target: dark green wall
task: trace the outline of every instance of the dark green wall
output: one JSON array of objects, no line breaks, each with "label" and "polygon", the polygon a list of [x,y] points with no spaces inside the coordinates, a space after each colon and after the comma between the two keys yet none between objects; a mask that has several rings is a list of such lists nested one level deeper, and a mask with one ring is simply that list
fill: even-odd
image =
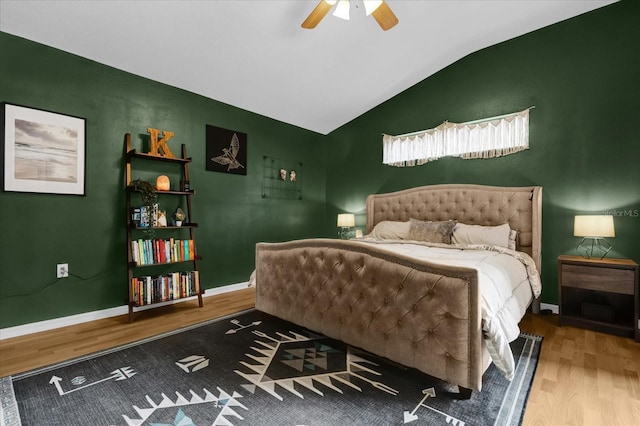
[{"label": "dark green wall", "polygon": [[[321,135],[254,114],[181,90],[123,72],[79,57],[0,32],[0,101],[87,118],[86,196],[0,192],[0,210],[5,219],[0,222],[0,234],[5,242],[0,252],[0,328],[123,305],[127,292],[123,143],[125,133],[130,132],[136,142],[152,127],[174,131],[176,136],[169,143],[175,153],[183,142],[193,160],[190,168],[192,187],[197,191],[193,201],[194,219],[200,226],[196,231],[197,248],[203,260],[200,264],[202,285],[207,288],[247,281],[253,269],[255,242],[321,236],[325,218],[325,148]],[[243,176],[205,171],[205,128],[208,124],[248,133],[248,175]],[[262,199],[262,176],[264,155],[284,160],[302,162],[303,200]],[[72,277],[55,280],[56,263],[68,263]],[[163,204],[159,206],[173,212],[175,204]]]},{"label": "dark green wall", "polygon": [[[329,229],[335,221],[335,214],[344,211],[359,212],[358,223],[364,227],[364,203],[367,194],[397,190],[420,185],[444,183],[467,183],[518,186],[543,185],[543,302],[557,303],[557,256],[564,253],[575,254],[576,238],[572,236],[573,215],[611,211],[621,216],[615,218],[616,238],[611,240],[615,251],[609,256],[631,258],[640,263],[640,107],[640,2],[626,0],[471,54],[328,135],[327,190],[327,220]],[[530,150],[501,158],[468,160],[448,158],[412,168],[396,168],[382,165],[382,133],[400,134],[434,127],[445,121],[463,122],[521,110],[534,105],[530,117]]]}]

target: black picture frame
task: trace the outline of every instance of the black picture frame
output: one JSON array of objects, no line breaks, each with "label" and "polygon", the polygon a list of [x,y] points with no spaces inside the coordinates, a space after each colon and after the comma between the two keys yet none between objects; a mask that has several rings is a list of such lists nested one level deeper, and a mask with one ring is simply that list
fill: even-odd
[{"label": "black picture frame", "polygon": [[230,174],[247,175],[247,134],[242,132],[222,128],[210,125],[206,125],[206,170],[210,171]]}]

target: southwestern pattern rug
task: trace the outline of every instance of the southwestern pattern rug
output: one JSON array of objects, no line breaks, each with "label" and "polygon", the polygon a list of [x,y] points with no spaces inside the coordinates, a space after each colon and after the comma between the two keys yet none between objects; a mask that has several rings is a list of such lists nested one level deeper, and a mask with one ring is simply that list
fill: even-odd
[{"label": "southwestern pattern rug", "polygon": [[98,425],[149,426],[314,425],[520,425],[540,351],[542,337],[523,334],[511,344],[518,369],[515,379],[509,383],[493,365],[485,372],[482,392],[474,392],[470,400],[457,400],[450,385],[412,369],[406,368],[255,310],[250,310],[105,352],[0,380],[1,426],[46,426]]}]

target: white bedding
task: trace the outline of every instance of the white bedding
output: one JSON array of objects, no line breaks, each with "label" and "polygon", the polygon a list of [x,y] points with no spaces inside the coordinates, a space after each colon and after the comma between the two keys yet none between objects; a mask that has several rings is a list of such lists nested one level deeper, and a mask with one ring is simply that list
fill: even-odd
[{"label": "white bedding", "polygon": [[482,325],[486,346],[493,361],[504,373],[508,380],[513,379],[515,365],[509,342],[515,340],[520,335],[519,323],[534,297],[538,297],[541,292],[540,278],[533,261],[527,254],[495,246],[481,245],[439,244],[400,240],[380,240],[369,238],[364,238],[357,241],[374,245],[384,250],[428,261],[432,263],[472,268],[477,270],[482,302]]}]

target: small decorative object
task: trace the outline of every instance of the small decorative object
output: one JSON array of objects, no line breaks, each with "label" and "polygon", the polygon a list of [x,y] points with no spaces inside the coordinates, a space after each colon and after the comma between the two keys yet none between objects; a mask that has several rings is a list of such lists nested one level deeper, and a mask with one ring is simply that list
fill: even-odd
[{"label": "small decorative object", "polygon": [[176,226],[182,226],[182,223],[186,217],[186,215],[183,210],[179,207],[178,207],[175,212],[174,215]]},{"label": "small decorative object", "polygon": [[[131,181],[130,186],[135,190],[141,193],[141,196],[143,205],[140,209],[140,226],[143,227],[154,226],[155,219],[157,218],[153,216],[157,209],[157,204],[158,196],[155,187],[149,182],[138,178]],[[150,229],[146,231],[149,236],[153,235],[153,229]]]},{"label": "small decorative object", "polygon": [[355,233],[355,237],[357,238],[361,238],[363,237],[363,233],[362,229],[356,229]]},{"label": "small decorative object", "polygon": [[341,239],[348,239],[352,237],[351,228],[355,226],[355,218],[354,214],[348,213],[343,214],[338,214],[337,222],[337,226],[341,228],[341,230],[339,234]]},{"label": "small decorative object", "polygon": [[153,227],[158,226],[158,206],[159,205],[155,204],[151,206],[140,206],[140,228],[149,228],[145,232],[150,236],[154,235]]},{"label": "small decorative object", "polygon": [[186,192],[190,192],[190,181],[188,180],[182,180],[181,179],[180,184],[181,191]]},{"label": "small decorative object", "polygon": [[134,226],[138,226],[140,225],[141,215],[141,211],[140,207],[132,207],[131,210],[131,222]]},{"label": "small decorative object", "polygon": [[167,227],[166,211],[158,211],[157,222],[157,226],[160,227]]},{"label": "small decorative object", "polygon": [[174,136],[174,133],[169,131],[162,131],[163,138],[160,140],[158,140],[158,136],[160,132],[158,129],[148,128],[148,131],[150,135],[150,150],[149,154],[151,155],[170,158],[176,158],[167,145],[168,140]]},{"label": "small decorative object", "polygon": [[156,190],[159,191],[169,191],[170,189],[170,180],[168,176],[164,175],[161,175],[157,177],[156,184]]},{"label": "small decorative object", "polygon": [[4,131],[0,136],[0,147],[4,147],[0,157],[4,157],[1,180],[5,191],[59,194],[85,195],[85,147],[86,143],[85,134],[86,126],[85,119],[26,107],[3,103],[4,122],[0,126],[4,126]]},{"label": "small decorative object", "polygon": [[247,175],[247,134],[214,126],[206,125],[206,170],[234,174]]},{"label": "small decorative object", "polygon": [[281,180],[286,181],[287,175],[287,171],[284,169],[280,169],[280,176]]},{"label": "small decorative object", "polygon": [[612,248],[606,237],[615,237],[614,223],[612,215],[576,215],[574,219],[574,236],[583,237],[576,249],[578,252],[582,252],[584,257],[589,258],[593,257],[594,251],[599,251],[603,254],[599,259],[603,259]]},{"label": "small decorative object", "polygon": [[296,182],[297,176],[297,175],[295,170],[291,170],[290,175],[290,181],[292,182]]},{"label": "small decorative object", "polygon": [[157,203],[157,198],[158,198],[155,187],[149,182],[142,179],[136,179],[131,181],[131,185],[134,189],[142,194],[142,200],[144,205],[150,207]]}]

